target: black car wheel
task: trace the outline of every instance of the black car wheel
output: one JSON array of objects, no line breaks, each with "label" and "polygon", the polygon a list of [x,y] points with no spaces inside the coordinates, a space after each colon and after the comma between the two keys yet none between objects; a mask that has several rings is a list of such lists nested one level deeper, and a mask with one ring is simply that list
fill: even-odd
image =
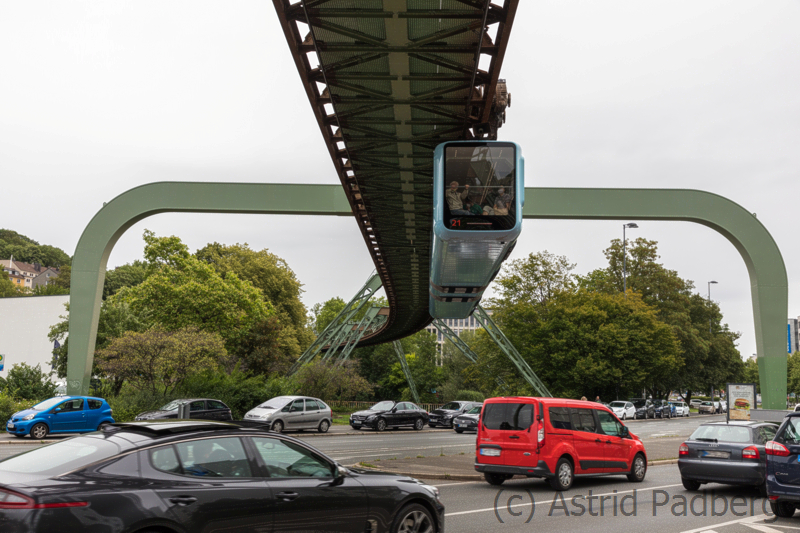
[{"label": "black car wheel", "polygon": [[573,483],[574,477],[572,464],[565,458],[560,458],[556,466],[555,476],[549,480],[551,487],[555,490],[560,491],[564,491],[569,489]]},{"label": "black car wheel", "polygon": [[623,413],[622,420],[625,421],[626,419],[626,413]]},{"label": "black car wheel", "polygon": [[49,432],[47,425],[43,423],[37,423],[31,428],[30,433],[31,437],[37,439],[42,439],[46,437]]},{"label": "black car wheel", "polygon": [[684,478],[682,478],[682,483],[685,489],[691,491],[696,491],[700,489],[701,483],[697,481]]},{"label": "black car wheel", "polygon": [[422,418],[418,418],[415,422],[414,426],[414,430],[420,431],[423,430],[424,426],[424,422]]},{"label": "black car wheel", "polygon": [[774,502],[770,501],[770,506],[773,513],[777,516],[783,518],[790,518],[794,515],[795,507],[793,503],[780,501],[778,502]]},{"label": "black car wheel", "polygon": [[412,504],[403,508],[398,514],[392,529],[392,533],[424,533],[436,531],[436,525],[430,512],[426,508],[419,504]]},{"label": "black car wheel", "polygon": [[642,482],[645,477],[647,468],[647,464],[642,454],[637,454],[634,459],[632,465],[630,474],[627,475],[628,480],[632,482]]},{"label": "black car wheel", "polygon": [[507,480],[511,478],[512,476],[504,474],[491,473],[485,472],[484,475],[485,480],[491,485],[498,486],[503,484]]},{"label": "black car wheel", "polygon": [[276,433],[282,433],[284,428],[284,426],[282,422],[281,421],[277,421],[272,424],[272,428],[270,429]]},{"label": "black car wheel", "polygon": [[321,433],[326,433],[330,427],[330,423],[326,420],[322,420],[319,425],[318,428],[318,432]]},{"label": "black car wheel", "polygon": [[376,431],[381,432],[385,430],[387,426],[386,421],[382,418],[377,421],[376,426]]}]

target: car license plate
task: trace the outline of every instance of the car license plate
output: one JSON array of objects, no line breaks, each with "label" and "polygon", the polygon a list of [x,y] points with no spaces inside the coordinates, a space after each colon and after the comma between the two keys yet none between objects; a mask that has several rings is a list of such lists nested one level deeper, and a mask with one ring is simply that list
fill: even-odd
[{"label": "car license plate", "polygon": [[359,426],[363,423],[360,421],[353,421],[353,425],[355,426]]},{"label": "car license plate", "polygon": [[480,451],[480,455],[487,456],[492,456],[496,457],[501,455],[501,449],[481,448]]},{"label": "car license plate", "polygon": [[14,423],[10,423],[12,422],[8,423],[7,428],[10,429],[14,429],[15,427]]},{"label": "car license plate", "polygon": [[716,451],[703,451],[702,457],[715,458],[724,458],[726,459],[730,457],[730,453],[728,452]]},{"label": "car license plate", "polygon": [[458,427],[466,427],[466,424],[458,423],[460,424],[457,424]]}]

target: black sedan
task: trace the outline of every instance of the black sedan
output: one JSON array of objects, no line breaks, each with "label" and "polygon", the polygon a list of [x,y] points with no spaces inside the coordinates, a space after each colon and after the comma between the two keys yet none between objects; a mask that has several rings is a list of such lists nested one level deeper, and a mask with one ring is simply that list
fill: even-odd
[{"label": "black sedan", "polygon": [[480,402],[458,401],[452,401],[445,404],[440,408],[432,411],[429,417],[429,427],[435,427],[439,426],[449,428],[453,428],[453,421],[456,416],[463,414],[475,407],[483,404]]},{"label": "black sedan", "polygon": [[465,431],[477,431],[478,427],[478,424],[482,408],[482,405],[479,404],[463,414],[456,416],[453,421],[453,427],[456,433],[462,433]]},{"label": "black sedan", "polygon": [[365,427],[384,432],[385,428],[410,427],[416,430],[422,430],[427,422],[429,416],[427,412],[412,402],[381,401],[366,410],[356,412],[351,415],[349,421],[352,428],[358,430]]},{"label": "black sedan", "polygon": [[712,482],[735,485],[748,485],[757,487],[765,495],[766,467],[766,443],[774,438],[778,427],[774,423],[742,421],[712,422],[703,424],[697,428],[687,441],[680,446],[678,463],[683,485],[688,490],[698,490],[701,484]]},{"label": "black sedan", "polygon": [[636,410],[634,417],[634,419],[638,419],[642,418],[646,419],[651,418],[655,418],[655,409],[651,400],[647,399],[628,399],[634,406]]},{"label": "black sedan", "polygon": [[223,422],[184,420],[114,424],[104,430],[37,448],[0,461],[0,521],[2,533],[91,531],[96,533],[234,531],[423,531],[444,531],[444,510],[436,488],[405,476],[344,468],[308,444],[284,435]]},{"label": "black sedan", "polygon": [[661,418],[672,418],[672,407],[667,400],[663,400],[657,399],[653,400],[653,404],[656,417]]},{"label": "black sedan", "polygon": [[195,398],[191,399],[180,399],[174,400],[163,406],[159,409],[138,414],[134,420],[138,421],[164,419],[178,419],[179,407],[189,404],[189,418],[194,419],[229,421],[233,420],[231,410],[227,405],[219,400],[204,398]]}]

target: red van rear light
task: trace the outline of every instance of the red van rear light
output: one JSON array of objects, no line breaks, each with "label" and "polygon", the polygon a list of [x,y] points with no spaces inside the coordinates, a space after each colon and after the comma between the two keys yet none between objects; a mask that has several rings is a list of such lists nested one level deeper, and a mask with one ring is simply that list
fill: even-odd
[{"label": "red van rear light", "polygon": [[760,455],[758,449],[754,446],[750,446],[742,449],[742,459],[759,459]]},{"label": "red van rear light", "polygon": [[783,456],[789,456],[790,454],[789,450],[783,445],[774,441],[768,441],[766,444],[766,455]]},{"label": "red van rear light", "polygon": [[544,425],[542,420],[539,420],[537,424],[537,442],[540,449],[544,445],[545,441],[545,430]]},{"label": "red van rear light", "polygon": [[688,444],[684,443],[680,445],[679,450],[679,456],[688,456],[689,454],[689,449]]}]

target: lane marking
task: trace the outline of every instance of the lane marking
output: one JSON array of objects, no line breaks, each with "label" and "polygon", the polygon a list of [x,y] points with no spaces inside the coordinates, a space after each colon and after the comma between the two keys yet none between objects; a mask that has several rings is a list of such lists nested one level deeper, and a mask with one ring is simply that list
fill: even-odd
[{"label": "lane marking", "polygon": [[[730,525],[742,524],[747,525],[746,522],[751,521],[755,521],[761,517],[765,517],[767,515],[761,514],[752,516],[730,521],[712,525],[717,528],[724,527]],[[681,533],[704,533],[709,531],[709,526],[702,527],[689,530],[684,531]]]},{"label": "lane marking", "polygon": [[[666,488],[670,488],[682,486],[682,484],[673,484],[669,485],[652,487],[642,487],[642,489],[633,489],[626,491],[618,491],[601,494],[593,495],[598,497],[605,496],[610,496],[631,493],[635,490],[637,491],[656,490]],[[496,511],[495,507],[450,513],[445,514],[446,517],[472,514],[483,512]],[[507,507],[509,508],[522,507],[531,505],[530,501],[525,503],[515,504]],[[704,532],[704,528],[699,528],[696,533]],[[687,533],[691,532],[683,532]]]}]

